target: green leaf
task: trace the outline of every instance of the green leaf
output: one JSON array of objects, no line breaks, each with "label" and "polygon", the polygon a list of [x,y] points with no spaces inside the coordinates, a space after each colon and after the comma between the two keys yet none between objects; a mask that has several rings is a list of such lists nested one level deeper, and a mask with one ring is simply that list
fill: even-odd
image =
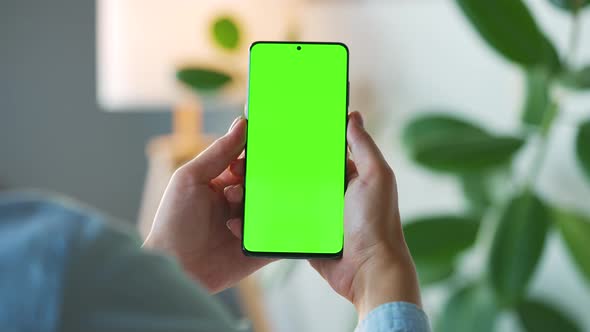
[{"label": "green leaf", "polygon": [[454,273],[454,269],[453,262],[449,261],[433,260],[434,261],[422,260],[414,260],[414,261],[418,275],[420,285],[424,286],[433,284],[447,279]]},{"label": "green leaf", "polygon": [[193,89],[199,91],[210,91],[218,89],[230,82],[231,78],[229,75],[219,72],[207,69],[199,68],[181,68],[177,73],[177,79]]},{"label": "green leaf", "polygon": [[490,279],[499,298],[505,305],[511,305],[517,302],[525,292],[542,254],[550,218],[549,211],[540,199],[530,193],[525,193],[520,196],[512,199],[501,213],[498,228],[495,233],[492,245],[489,270],[490,274]]},{"label": "green leaf", "polygon": [[572,89],[581,90],[586,90],[590,89],[590,64],[578,70],[575,70],[567,72],[560,77],[562,83],[566,86]]},{"label": "green leaf", "polygon": [[476,216],[482,216],[487,208],[491,205],[493,200],[489,182],[490,178],[490,174],[486,173],[468,173],[460,176],[460,182],[461,188],[469,204],[469,208]]},{"label": "green leaf", "polygon": [[590,120],[586,120],[579,128],[578,133],[576,139],[576,151],[579,162],[588,178],[590,180]]},{"label": "green leaf", "polygon": [[590,0],[549,0],[552,4],[559,8],[573,12],[576,12],[585,6],[589,5],[590,4]]},{"label": "green leaf", "polygon": [[212,35],[217,45],[225,49],[230,50],[234,50],[238,48],[240,40],[240,33],[237,25],[233,18],[226,16],[222,16],[217,18],[216,18],[212,25],[211,30]]},{"label": "green leaf", "polygon": [[427,115],[415,119],[408,124],[404,130],[403,140],[410,155],[417,163],[434,170],[460,173],[480,171],[501,166],[510,161],[515,152],[523,145],[524,140],[518,137],[500,136],[494,136],[470,123],[444,115]]},{"label": "green leaf", "polygon": [[517,305],[516,310],[518,316],[525,330],[531,332],[553,332],[557,331],[564,332],[574,332],[581,331],[579,327],[566,316],[557,309],[545,303],[533,299],[529,299],[521,302]]},{"label": "green leaf", "polygon": [[573,259],[581,272],[590,283],[590,218],[573,212],[558,211],[556,215],[557,223],[562,237]]},{"label": "green leaf", "polygon": [[452,273],[454,261],[457,255],[474,244],[476,238],[479,224],[475,219],[467,216],[443,215],[441,216],[424,217],[409,222],[404,225],[404,236],[417,267],[422,284],[429,284],[446,278]]},{"label": "green leaf", "polygon": [[545,115],[549,110],[550,104],[549,92],[550,76],[544,68],[532,68],[527,71],[526,76],[526,97],[524,106],[524,110],[522,114],[522,121],[527,124],[537,126],[541,126]]},{"label": "green leaf", "polygon": [[473,244],[476,237],[479,226],[478,221],[468,216],[452,215],[442,215],[417,218],[406,223],[403,228],[405,239],[414,258],[419,259],[425,258],[430,259],[453,257]]},{"label": "green leaf", "polygon": [[460,8],[486,42],[507,59],[523,66],[530,67],[541,65],[556,69],[559,67],[559,58],[555,49],[540,29],[522,0],[496,0],[492,1],[472,0],[456,0]]},{"label": "green leaf", "polygon": [[443,332],[470,332],[474,331],[481,332],[489,332],[493,331],[498,310],[493,294],[489,288],[484,285],[472,285],[460,290],[451,296],[437,322],[437,327],[436,331]]}]

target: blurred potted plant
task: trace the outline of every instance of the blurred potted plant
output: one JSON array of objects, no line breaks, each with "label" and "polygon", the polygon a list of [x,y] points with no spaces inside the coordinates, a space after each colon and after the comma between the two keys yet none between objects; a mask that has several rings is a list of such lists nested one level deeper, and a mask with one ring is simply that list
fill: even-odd
[{"label": "blurred potted plant", "polygon": [[[522,0],[456,0],[457,5],[481,37],[499,54],[522,69],[525,76],[526,96],[522,111],[522,130],[514,135],[496,135],[465,120],[441,113],[420,116],[409,122],[403,131],[403,142],[410,157],[418,164],[432,171],[452,175],[458,180],[471,207],[462,214],[442,214],[417,218],[404,226],[404,232],[417,267],[422,285],[426,286],[450,280],[456,271],[457,257],[481,242],[487,251],[487,269],[475,280],[461,283],[453,292],[435,325],[437,331],[492,331],[497,317],[501,311],[513,311],[526,331],[581,331],[580,327],[554,305],[529,296],[527,289],[543,251],[547,234],[556,228],[584,279],[590,282],[590,216],[544,200],[534,190],[540,166],[544,163],[549,134],[559,114],[562,98],[556,91],[563,89],[590,91],[590,65],[576,69],[571,60],[578,45],[579,13],[590,4],[589,0],[550,0],[556,7],[569,12],[573,21],[569,49],[561,58],[548,38],[544,35]],[[576,148],[578,163],[590,182],[590,118],[577,126]],[[529,166],[527,177],[520,184],[508,185],[512,178],[511,163],[517,153],[528,143],[535,148],[535,156]],[[493,230],[491,243],[479,234]]]},{"label": "blurred potted plant", "polygon": [[[243,27],[238,26],[238,22],[234,17],[227,15],[219,15],[213,19],[210,25],[210,34],[212,42],[221,52],[218,56],[227,58],[225,62],[226,68],[214,68],[206,64],[189,64],[182,66],[177,70],[176,75],[177,79],[184,85],[197,92],[203,94],[212,94],[217,92],[231,83],[243,83],[239,86],[240,96],[247,79],[246,68],[242,68],[233,64],[242,62],[244,54],[242,51],[245,45],[243,35]],[[296,30],[295,22],[285,19],[285,24],[288,28],[284,36],[286,40],[296,40]]]},{"label": "blurred potted plant", "polygon": [[[188,87],[196,91],[203,93],[212,93],[232,82],[232,74],[224,72],[223,70],[211,68],[205,65],[187,65],[179,68],[176,74],[179,81]],[[224,15],[220,15],[211,22],[210,29],[210,33],[213,44],[220,49],[229,53],[238,50],[241,46],[241,37],[240,30],[234,18]],[[238,75],[234,72],[233,75]]]}]

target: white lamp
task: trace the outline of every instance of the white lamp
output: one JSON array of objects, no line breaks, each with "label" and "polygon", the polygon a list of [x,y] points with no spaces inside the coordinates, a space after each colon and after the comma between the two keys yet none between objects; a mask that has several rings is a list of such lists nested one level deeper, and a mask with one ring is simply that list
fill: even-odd
[{"label": "white lamp", "polygon": [[[146,111],[170,108],[174,111],[174,149],[178,149],[180,154],[194,154],[203,144],[200,132],[200,120],[201,102],[195,93],[179,82],[176,72],[183,67],[197,67],[221,72],[231,76],[231,82],[222,88],[205,94],[200,92],[201,97],[207,94],[206,102],[234,102],[243,103],[246,89],[248,49],[251,42],[257,40],[284,40],[293,28],[293,1],[258,0],[97,0],[97,100],[106,111]],[[227,31],[237,27],[237,43],[232,31]],[[224,36],[231,39],[224,44]],[[217,30],[213,27],[219,22]]]},{"label": "white lamp", "polygon": [[[256,40],[284,40],[294,28],[294,0],[97,0],[97,100],[106,111],[121,112],[169,109],[173,110],[173,134],[154,138],[148,145],[149,164],[139,222],[143,235],[148,232],[159,201],[171,174],[177,166],[197,154],[210,143],[211,139],[201,133],[201,106],[219,103],[243,104],[245,98],[249,44]],[[217,89],[191,89],[179,81],[177,72],[185,68],[207,70],[228,75],[215,77],[230,78],[230,82]],[[215,82],[209,78],[199,84]],[[203,74],[197,80],[203,80]],[[196,75],[189,75],[191,80]]]}]

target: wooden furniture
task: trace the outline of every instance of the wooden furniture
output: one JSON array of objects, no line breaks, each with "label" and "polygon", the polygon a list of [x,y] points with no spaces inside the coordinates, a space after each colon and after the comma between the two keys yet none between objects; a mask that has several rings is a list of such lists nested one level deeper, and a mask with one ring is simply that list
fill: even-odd
[{"label": "wooden furniture", "polygon": [[173,113],[173,134],[153,138],[147,145],[146,152],[148,167],[139,214],[138,223],[140,234],[145,238],[149,232],[159,204],[168,183],[175,170],[180,166],[197,155],[213,142],[213,138],[202,134],[201,129],[202,117],[201,106],[196,99],[188,100],[178,105]]}]

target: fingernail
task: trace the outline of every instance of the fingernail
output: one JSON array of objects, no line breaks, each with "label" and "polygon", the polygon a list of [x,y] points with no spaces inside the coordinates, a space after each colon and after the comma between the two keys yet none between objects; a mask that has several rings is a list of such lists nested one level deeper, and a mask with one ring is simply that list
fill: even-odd
[{"label": "fingernail", "polygon": [[241,185],[237,185],[237,188],[235,188],[236,193],[235,194],[237,195],[236,200],[240,201],[243,200],[243,187]]},{"label": "fingernail", "polygon": [[232,218],[226,221],[226,227],[231,230],[232,229],[232,225],[239,221],[237,218]]},{"label": "fingernail", "polygon": [[231,131],[233,128],[239,121],[242,117],[240,116],[238,116],[232,123],[228,131],[228,132],[232,132]]}]

